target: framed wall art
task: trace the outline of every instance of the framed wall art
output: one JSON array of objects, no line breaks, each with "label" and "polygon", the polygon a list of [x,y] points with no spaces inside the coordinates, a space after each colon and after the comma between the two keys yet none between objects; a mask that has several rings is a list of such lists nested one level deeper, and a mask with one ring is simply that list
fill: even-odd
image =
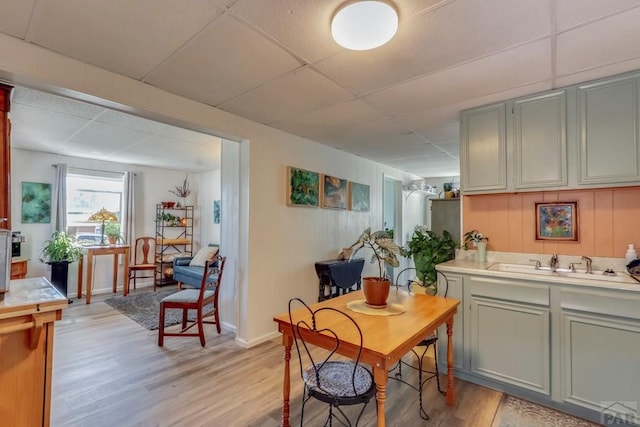
[{"label": "framed wall art", "polygon": [[51,223],[51,184],[45,183],[26,182],[22,181],[22,206],[21,221],[23,224],[38,223]]},{"label": "framed wall art", "polygon": [[323,175],[322,196],[322,207],[325,208],[345,210],[347,209],[348,197],[347,199],[348,191],[348,180],[328,175]]},{"label": "framed wall art", "polygon": [[219,200],[214,200],[213,203],[213,223],[216,224],[220,224],[221,203],[221,201]]},{"label": "framed wall art", "polygon": [[293,167],[289,166],[287,169],[287,206],[319,207],[320,193],[320,175],[319,173]]},{"label": "framed wall art", "polygon": [[362,184],[353,182],[350,182],[350,210],[360,212],[368,212],[370,209],[370,189],[369,185]]},{"label": "framed wall art", "polygon": [[542,240],[578,241],[578,219],[577,202],[554,202],[552,203],[536,203],[536,240]]}]

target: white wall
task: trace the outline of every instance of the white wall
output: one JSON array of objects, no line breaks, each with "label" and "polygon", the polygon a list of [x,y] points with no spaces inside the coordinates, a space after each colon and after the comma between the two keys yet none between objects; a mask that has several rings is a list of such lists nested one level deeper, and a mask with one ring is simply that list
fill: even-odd
[{"label": "white wall", "polygon": [[[21,186],[23,181],[48,183],[53,184],[55,177],[55,169],[52,164],[65,163],[70,167],[78,167],[89,169],[118,172],[132,170],[136,172],[136,236],[155,236],[155,225],[156,205],[159,201],[176,199],[168,191],[181,183],[184,178],[184,172],[70,157],[17,149],[11,149],[12,227],[26,236],[27,242],[22,245],[22,257],[28,258],[28,277],[50,276],[50,268],[38,260],[40,249],[44,241],[50,237],[52,232],[51,224],[21,224]],[[97,257],[93,293],[108,292],[112,289],[112,257]],[[77,283],[77,262],[70,266],[68,294],[71,298],[76,295]],[[203,195],[201,189],[208,188],[201,185],[191,185],[193,198],[201,197],[206,198],[212,197]],[[123,274],[120,270],[118,278],[119,288],[123,285]],[[196,222],[200,221],[199,209],[195,209]]]},{"label": "white wall", "polygon": [[[220,310],[223,324],[237,324],[237,342],[246,345],[252,345],[277,334],[273,316],[285,311],[289,297],[299,296],[310,302],[317,298],[317,281],[313,266],[315,261],[334,257],[338,249],[353,242],[364,228],[382,224],[382,175],[386,174],[406,182],[419,178],[233,115],[212,107],[165,92],[154,87],[63,56],[0,33],[0,79],[74,97],[170,124],[207,132],[241,142],[239,153],[237,180],[233,187],[239,194],[230,194],[224,178],[222,193],[222,217],[239,219],[237,236],[225,236],[226,224],[221,231],[221,248],[229,257],[234,282],[222,288],[238,292],[238,310]],[[291,208],[285,205],[285,177],[287,165],[297,166],[371,185],[371,213],[360,213],[320,209]],[[223,248],[224,241],[238,239],[237,247]],[[234,175],[222,165],[222,177]]]},{"label": "white wall", "polygon": [[199,212],[198,220],[194,223],[196,236],[194,236],[194,241],[197,235],[198,247],[205,246],[211,243],[220,244],[220,230],[221,224],[213,224],[213,201],[221,199],[221,174],[219,169],[214,171],[194,174],[193,177],[198,189],[198,196],[195,204],[198,208]]}]

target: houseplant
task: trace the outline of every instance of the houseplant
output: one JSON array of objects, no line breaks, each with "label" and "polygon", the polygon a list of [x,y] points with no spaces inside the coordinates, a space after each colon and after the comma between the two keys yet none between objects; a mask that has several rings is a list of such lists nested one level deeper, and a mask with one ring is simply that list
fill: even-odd
[{"label": "houseplant", "polygon": [[417,283],[425,287],[428,292],[433,294],[437,293],[437,276],[436,265],[454,258],[455,256],[455,250],[459,245],[447,230],[443,231],[442,236],[438,236],[432,231],[423,226],[418,225],[415,229],[410,240],[407,242],[408,249],[403,249],[402,254],[407,257],[412,257],[415,265],[418,280]]},{"label": "houseplant", "polygon": [[180,224],[180,222],[181,218],[168,212],[163,212],[165,213],[159,214],[156,217],[156,221],[164,221],[165,225],[168,226],[175,226]]},{"label": "houseplant", "polygon": [[470,231],[469,231],[464,234],[464,242],[463,249],[468,250],[472,246],[476,247],[479,262],[486,262],[486,242],[490,239],[475,229]]},{"label": "houseplant", "polygon": [[191,191],[189,185],[188,178],[188,174],[186,174],[185,178],[181,186],[175,186],[175,190],[168,190],[172,193],[179,197],[183,202],[178,202],[177,207],[179,208],[185,206],[185,199],[190,195]]},{"label": "houseplant", "polygon": [[399,267],[399,262],[397,257],[400,253],[400,248],[391,237],[388,232],[383,230],[372,232],[371,228],[367,228],[360,236],[357,241],[348,248],[353,250],[350,259],[352,259],[359,250],[363,248],[369,248],[373,253],[370,263],[378,263],[378,276],[372,277],[363,277],[363,290],[366,302],[369,306],[376,307],[384,307],[389,293],[391,281],[386,277],[384,265],[387,264],[393,267]]},{"label": "houseplant", "polygon": [[47,264],[51,265],[51,282],[58,290],[66,296],[67,294],[68,272],[68,267],[69,263],[77,261],[80,256],[80,248],[71,237],[60,231],[55,231],[49,240],[45,241],[40,251],[40,261]]},{"label": "houseplant", "polygon": [[110,223],[105,223],[105,228],[104,233],[108,238],[109,244],[114,245],[120,241],[125,241],[120,231],[120,223],[116,222],[112,222]]}]

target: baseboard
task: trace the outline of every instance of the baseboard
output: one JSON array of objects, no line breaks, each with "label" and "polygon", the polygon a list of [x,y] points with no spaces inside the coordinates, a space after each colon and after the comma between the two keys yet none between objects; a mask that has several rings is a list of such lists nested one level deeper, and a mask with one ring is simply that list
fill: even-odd
[{"label": "baseboard", "polygon": [[249,341],[236,337],[235,341],[237,345],[243,348],[251,348],[263,343],[271,340],[282,335],[276,331],[251,340]]}]

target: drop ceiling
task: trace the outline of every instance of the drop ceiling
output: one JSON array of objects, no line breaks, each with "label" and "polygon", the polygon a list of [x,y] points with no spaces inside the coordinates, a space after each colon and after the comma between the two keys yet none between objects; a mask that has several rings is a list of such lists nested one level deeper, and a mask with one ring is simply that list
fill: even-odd
[{"label": "drop ceiling", "polygon": [[[221,109],[420,176],[430,177],[459,175],[459,137],[458,114],[460,110],[640,68],[640,0],[394,0],[400,18],[398,34],[386,45],[370,51],[350,51],[340,48],[330,37],[330,18],[344,0],[192,0],[187,3],[168,0],[105,1],[101,0],[7,0],[0,2],[0,31],[70,57]],[[103,111],[90,118],[97,126],[61,139],[61,148],[89,144],[113,157],[130,155],[133,163],[144,145],[137,132],[153,133],[148,128],[126,127],[120,139],[109,138],[110,130],[127,120],[114,118],[114,112]],[[49,118],[61,135],[74,127],[77,117],[71,114],[65,123]],[[171,148],[173,141],[159,139],[158,146]],[[13,144],[23,144],[16,134]]]}]

